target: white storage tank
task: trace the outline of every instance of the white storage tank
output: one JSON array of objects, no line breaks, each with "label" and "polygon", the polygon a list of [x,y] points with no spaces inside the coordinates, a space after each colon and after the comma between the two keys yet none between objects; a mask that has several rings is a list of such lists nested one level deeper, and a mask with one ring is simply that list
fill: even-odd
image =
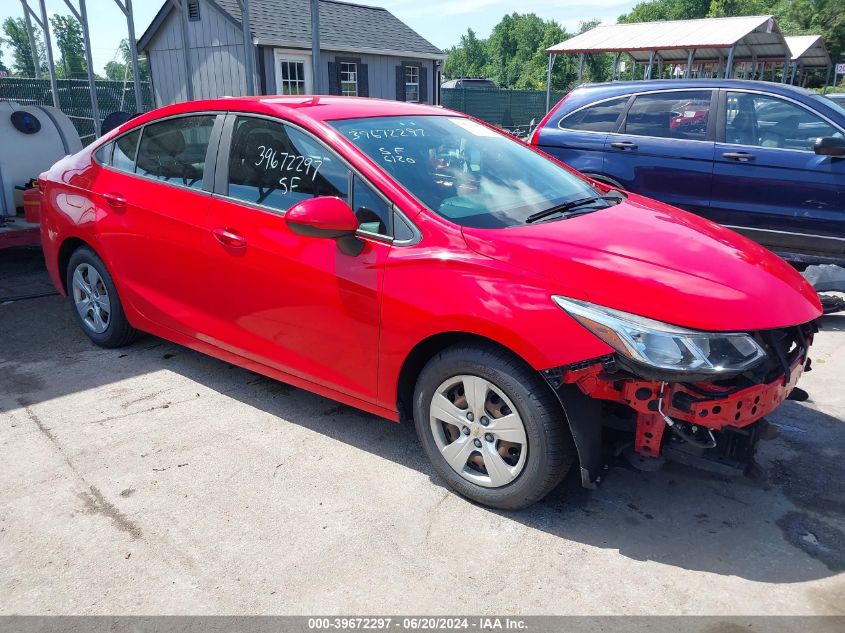
[{"label": "white storage tank", "polygon": [[12,101],[0,101],[0,215],[15,215],[17,207],[22,206],[21,191],[14,187],[23,185],[40,174],[62,157],[78,152],[82,147],[79,135],[68,117],[59,110],[51,106],[33,105],[21,105]]}]

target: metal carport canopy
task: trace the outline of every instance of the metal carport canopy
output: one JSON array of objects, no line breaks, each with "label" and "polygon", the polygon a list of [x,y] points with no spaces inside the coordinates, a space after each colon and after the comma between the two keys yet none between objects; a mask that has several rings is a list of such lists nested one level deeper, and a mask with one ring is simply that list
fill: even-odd
[{"label": "metal carport canopy", "polygon": [[791,53],[773,15],[751,16],[606,25],[601,25],[545,50],[551,54],[574,53],[602,53],[609,52],[628,53],[636,62],[648,62],[652,52],[656,53],[665,61],[687,61],[689,52],[695,50],[695,61],[714,61],[728,54],[735,45],[734,60],[757,59],[785,60]]},{"label": "metal carport canopy", "polygon": [[804,35],[800,36],[789,36],[785,37],[786,42],[790,51],[792,62],[797,62],[802,66],[806,68],[825,68],[830,66],[832,62],[823,37],[819,35]]}]

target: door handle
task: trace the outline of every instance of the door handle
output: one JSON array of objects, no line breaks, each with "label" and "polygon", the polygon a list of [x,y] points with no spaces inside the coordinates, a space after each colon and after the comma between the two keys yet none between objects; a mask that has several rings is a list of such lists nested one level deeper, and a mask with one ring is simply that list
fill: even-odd
[{"label": "door handle", "polygon": [[614,142],[610,143],[610,146],[619,149],[625,150],[627,149],[634,150],[638,148],[636,144],[632,142],[623,141],[621,142]]},{"label": "door handle", "polygon": [[247,242],[245,238],[237,232],[227,228],[222,227],[213,229],[212,233],[217,241],[223,245],[232,248],[244,248],[247,246]]},{"label": "door handle", "polygon": [[740,162],[746,162],[755,160],[756,156],[750,153],[746,152],[726,152],[721,155],[730,160],[734,160]]},{"label": "door handle", "polygon": [[122,208],[126,206],[126,200],[122,194],[116,193],[107,193],[102,194],[109,205],[115,208]]}]

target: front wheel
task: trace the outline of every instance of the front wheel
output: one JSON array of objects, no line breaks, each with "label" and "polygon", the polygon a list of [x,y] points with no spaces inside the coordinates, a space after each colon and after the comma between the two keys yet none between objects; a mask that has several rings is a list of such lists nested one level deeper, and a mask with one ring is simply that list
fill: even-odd
[{"label": "front wheel", "polygon": [[428,362],[419,376],[414,395],[414,416],[417,433],[434,469],[459,494],[490,507],[505,509],[523,508],[541,499],[562,480],[574,460],[575,452],[560,404],[538,374],[518,358],[504,350],[480,345],[459,345],[441,352]]}]

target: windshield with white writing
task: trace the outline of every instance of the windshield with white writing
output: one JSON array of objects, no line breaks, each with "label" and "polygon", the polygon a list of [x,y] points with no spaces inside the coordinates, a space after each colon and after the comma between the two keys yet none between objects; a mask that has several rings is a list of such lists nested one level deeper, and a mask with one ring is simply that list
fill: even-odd
[{"label": "windshield with white writing", "polygon": [[529,216],[566,203],[600,195],[589,184],[510,137],[466,118],[443,116],[409,116],[405,117],[384,117],[331,121],[332,125],[428,207],[449,220],[463,226],[482,228],[499,228],[523,224]]}]

